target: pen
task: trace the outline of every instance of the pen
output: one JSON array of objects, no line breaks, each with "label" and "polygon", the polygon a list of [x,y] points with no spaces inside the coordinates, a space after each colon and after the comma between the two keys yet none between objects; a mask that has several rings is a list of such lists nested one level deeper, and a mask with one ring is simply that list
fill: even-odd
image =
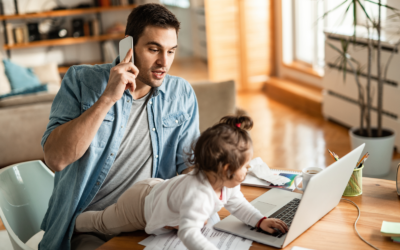
[{"label": "pen", "polygon": [[361,163],[365,163],[363,162],[364,158],[367,159],[369,155],[368,151],[360,160],[357,164],[356,167],[357,165],[357,169]]},{"label": "pen", "polygon": [[339,158],[338,155],[328,149],[328,150],[330,154],[336,162],[337,160],[338,162]]},{"label": "pen", "polygon": [[363,159],[361,163],[357,166],[357,168],[361,168],[362,165],[365,164],[366,160],[367,160],[369,155],[367,157]]}]

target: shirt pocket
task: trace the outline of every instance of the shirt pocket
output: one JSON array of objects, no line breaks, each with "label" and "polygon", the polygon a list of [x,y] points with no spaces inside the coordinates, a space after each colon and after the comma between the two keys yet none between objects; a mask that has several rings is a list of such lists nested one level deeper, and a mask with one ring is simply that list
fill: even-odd
[{"label": "shirt pocket", "polygon": [[[114,113],[110,110],[106,115],[95,136],[91,143],[91,145],[99,148],[104,148],[107,144],[110,138],[113,122],[115,117]],[[83,113],[93,105],[86,104],[82,104],[82,107]]]},{"label": "shirt pocket", "polygon": [[185,112],[181,111],[179,111],[168,115],[162,119],[163,131],[163,136],[165,144],[171,146],[176,146],[179,140],[180,132],[181,134],[182,124],[185,122],[190,119],[190,115]]}]

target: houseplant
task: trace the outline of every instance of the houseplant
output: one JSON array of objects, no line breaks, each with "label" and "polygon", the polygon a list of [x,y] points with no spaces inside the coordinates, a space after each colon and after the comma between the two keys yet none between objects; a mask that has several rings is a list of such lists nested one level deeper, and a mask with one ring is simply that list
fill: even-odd
[{"label": "houseplant", "polygon": [[[383,70],[381,59],[381,53],[382,49],[381,40],[382,25],[381,16],[381,10],[384,8],[392,10],[395,14],[390,17],[398,18],[397,9],[388,5],[382,4],[380,0],[375,1],[371,0],[342,0],[337,6],[323,15],[324,18],[334,11],[336,11],[342,6],[347,6],[343,14],[343,18],[351,13],[354,28],[352,36],[348,36],[347,39],[341,39],[340,48],[328,42],[328,45],[338,53],[338,57],[335,63],[336,68],[343,72],[344,82],[346,78],[346,72],[350,71],[354,76],[358,91],[357,102],[360,110],[359,117],[360,122],[359,127],[351,128],[349,132],[353,149],[362,143],[366,143],[365,151],[369,152],[372,155],[365,165],[364,173],[369,176],[382,176],[387,174],[390,169],[394,143],[395,133],[389,129],[382,128],[383,85],[386,80],[387,70],[394,52],[398,50],[399,42],[393,45],[394,49],[385,66],[385,70]],[[367,66],[360,64],[348,51],[351,45],[359,44],[356,29],[358,15],[364,15],[366,18],[366,29],[368,32],[366,39]],[[378,17],[374,18],[364,6],[365,1],[374,4],[378,9]],[[376,57],[377,75],[372,77],[371,72],[374,46],[376,49]],[[376,107],[371,106],[374,96],[371,80],[376,78],[376,93],[377,103]],[[371,126],[371,110],[376,110],[376,127]],[[364,85],[360,83],[360,77],[365,77],[367,81]]]}]

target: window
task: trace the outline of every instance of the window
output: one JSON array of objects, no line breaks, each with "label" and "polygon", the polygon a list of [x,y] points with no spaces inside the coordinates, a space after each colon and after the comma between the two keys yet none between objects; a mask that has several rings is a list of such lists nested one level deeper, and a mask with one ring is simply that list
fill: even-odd
[{"label": "window", "polygon": [[190,0],[161,0],[161,3],[166,5],[179,7],[184,8],[189,8],[190,6]]},{"label": "window", "polygon": [[[323,69],[324,65],[324,48],[325,44],[324,29],[329,28],[336,28],[340,26],[353,26],[353,8],[351,5],[346,16],[344,13],[353,0],[347,0],[347,2],[337,9],[333,11],[325,18],[321,18],[325,12],[333,9],[346,0],[331,0],[327,1],[307,0],[282,0],[282,30],[283,62],[286,64],[291,64],[294,62],[300,62],[310,66],[317,70]],[[373,19],[377,19],[378,13],[378,9],[377,5],[366,1],[360,1]],[[357,23],[361,25],[366,24],[366,18],[362,13],[360,6],[357,10],[359,14],[357,18]],[[386,19],[386,11],[384,7],[381,10],[382,20]],[[386,4],[386,0],[382,0],[382,4]]]}]

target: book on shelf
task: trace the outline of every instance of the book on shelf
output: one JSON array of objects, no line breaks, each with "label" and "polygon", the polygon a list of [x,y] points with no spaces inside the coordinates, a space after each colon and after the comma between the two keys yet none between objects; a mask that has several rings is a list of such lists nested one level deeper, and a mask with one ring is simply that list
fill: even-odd
[{"label": "book on shelf", "polygon": [[124,6],[129,5],[129,4],[128,0],[120,0],[120,5]]},{"label": "book on shelf", "polygon": [[18,44],[24,43],[24,31],[22,26],[18,26],[13,29],[14,39],[15,43]]},{"label": "book on shelf", "polygon": [[28,26],[27,24],[22,24],[14,25],[10,23],[7,23],[6,26],[7,41],[7,45],[11,45],[25,43],[29,43],[30,41],[30,36]]},{"label": "book on shelf", "polygon": [[11,23],[7,23],[6,26],[7,42],[8,45],[14,45],[15,41],[14,43],[13,26]]},{"label": "book on shelf", "polygon": [[134,0],[95,0],[95,6],[101,7],[118,6],[124,6],[132,4],[134,4]]},{"label": "book on shelf", "polygon": [[94,19],[92,20],[91,21],[91,26],[90,24],[91,34],[92,36],[96,36],[100,35],[100,32],[99,23],[98,19]]},{"label": "book on shelf", "polygon": [[275,169],[271,169],[271,170],[274,174],[286,177],[290,179],[290,181],[283,185],[274,185],[251,174],[247,174],[247,175],[245,179],[242,183],[242,185],[259,187],[268,188],[277,188],[286,190],[291,191],[295,191],[294,178],[302,172],[298,171],[291,171]]}]

